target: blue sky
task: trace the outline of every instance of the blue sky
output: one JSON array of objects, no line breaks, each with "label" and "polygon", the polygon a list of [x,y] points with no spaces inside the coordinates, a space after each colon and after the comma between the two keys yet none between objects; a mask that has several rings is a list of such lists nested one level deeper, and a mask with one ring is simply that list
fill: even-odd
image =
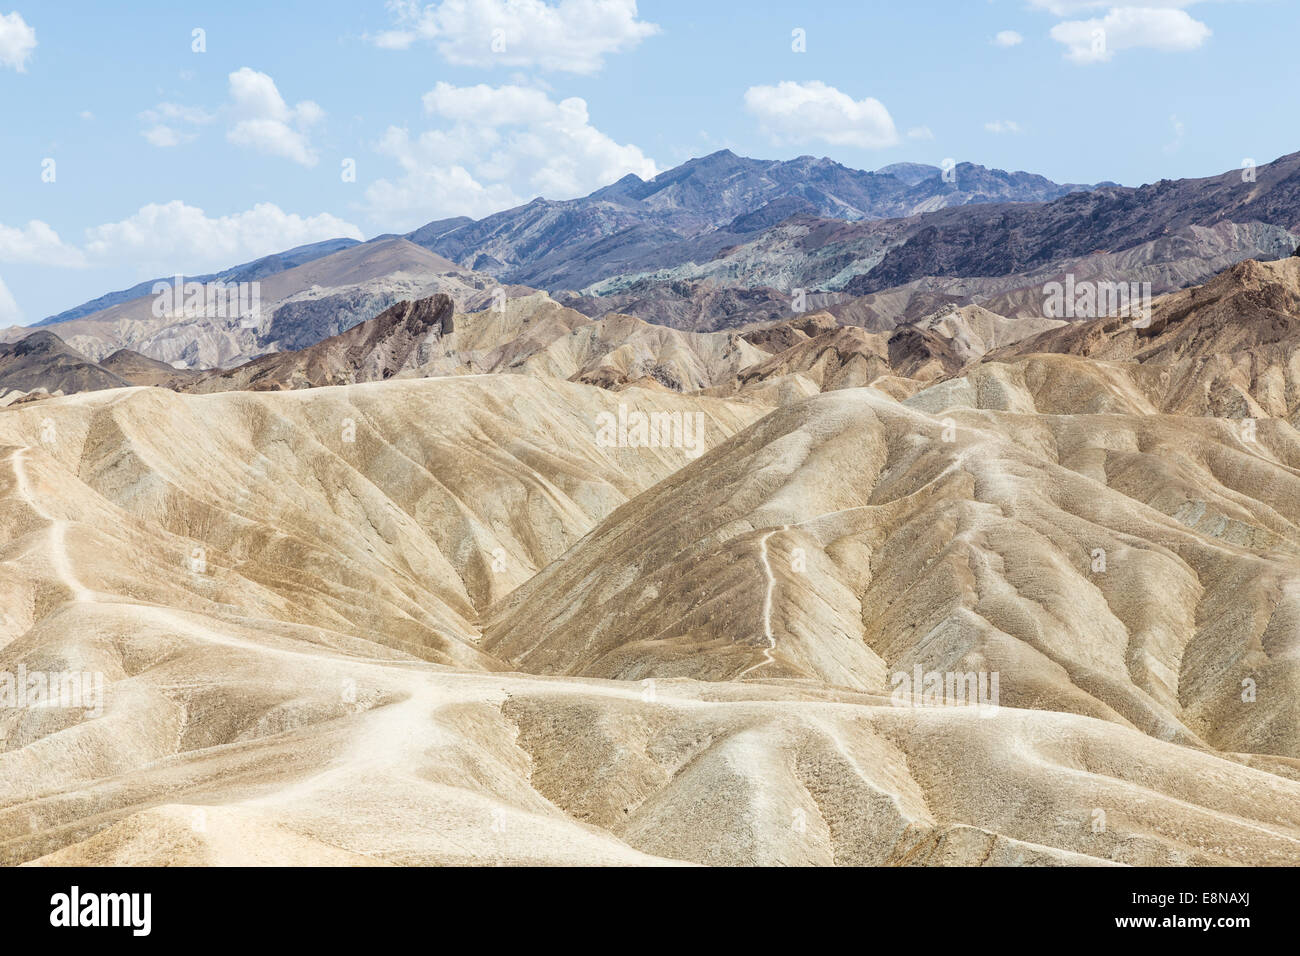
[{"label": "blue sky", "polygon": [[534,197],[570,198],[634,171],[645,176],[723,147],[762,159],[821,154],[867,170],[902,160],[938,163],[947,158],[1040,173],[1058,181],[1139,183],[1212,174],[1300,150],[1295,130],[1300,84],[1300,5],[1289,0],[1136,0],[1133,6],[1088,0],[946,0],[942,2],[680,2],[676,0],[496,0],[131,3],[0,0],[0,90],[5,144],[0,151],[0,326],[29,323],[103,293],[158,275],[215,269],[305,242],[346,234],[362,239],[451,215],[480,216]]}]

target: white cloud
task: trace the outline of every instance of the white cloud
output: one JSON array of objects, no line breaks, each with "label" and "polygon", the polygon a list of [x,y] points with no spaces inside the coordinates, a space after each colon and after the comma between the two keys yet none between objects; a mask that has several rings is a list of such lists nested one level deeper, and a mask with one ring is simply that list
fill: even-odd
[{"label": "white cloud", "polygon": [[552,200],[582,196],[631,172],[648,179],[658,173],[657,165],[635,145],[621,145],[590,124],[586,101],[575,97],[555,102],[542,90],[514,85],[457,87],[443,82],[423,96],[424,111],[443,125],[414,137],[406,129],[390,127],[375,148],[396,160],[403,172],[396,182],[381,178],[365,191],[369,214],[388,228],[414,227],[432,219],[459,215],[482,216],[542,195]]},{"label": "white cloud", "polygon": [[637,19],[637,0],[560,0],[552,5],[541,0],[444,0],[421,7],[415,0],[390,0],[388,7],[396,15],[396,28],[371,37],[373,44],[385,49],[407,49],[418,39],[432,41],[442,56],[451,64],[478,67],[504,66],[590,74],[601,70],[605,56],[634,48],[644,39],[659,32],[658,25]]},{"label": "white cloud", "polygon": [[232,123],[227,132],[227,139],[233,144],[288,159],[309,167],[316,165],[318,157],[308,141],[307,130],[323,118],[324,112],[316,103],[306,100],[289,107],[269,75],[245,67],[229,75]]},{"label": "white cloud", "polygon": [[176,200],[163,204],[148,204],[126,219],[89,228],[81,247],[64,242],[49,225],[35,220],[23,228],[0,226],[0,262],[74,268],[81,267],[128,266],[143,275],[209,271],[304,244],[338,237],[365,238],[356,226],[328,214],[305,217],[285,212],[274,204],[263,203],[243,212],[212,218],[201,209]]},{"label": "white cloud", "polygon": [[383,32],[371,38],[371,42],[376,46],[382,49],[403,50],[409,49],[417,38],[415,32],[397,30]]},{"label": "white cloud", "polygon": [[907,138],[915,140],[924,140],[929,141],[935,138],[933,133],[928,126],[919,126],[908,129],[906,133]]},{"label": "white cloud", "polygon": [[367,188],[365,196],[370,215],[375,220],[388,224],[385,228],[398,229],[414,228],[431,220],[462,215],[478,218],[525,202],[507,183],[480,183],[464,165],[442,165],[432,158],[435,152],[423,136],[413,141],[405,129],[390,128],[379,150],[395,158],[404,171],[397,180],[379,179]]},{"label": "white cloud", "polygon": [[757,117],[764,132],[778,144],[795,144],[818,140],[835,145],[874,149],[895,145],[899,140],[894,121],[883,104],[871,97],[856,101],[846,94],[819,81],[801,83],[785,81],[775,86],[753,86],[746,91],[744,99],[747,110]]},{"label": "white cloud", "polygon": [[139,271],[152,274],[173,271],[198,271],[221,268],[239,261],[256,258],[299,245],[337,237],[364,238],[358,227],[328,214],[305,217],[285,212],[272,203],[259,203],[250,210],[211,219],[202,209],[176,200],[163,204],[149,204],[127,219],[87,229],[86,255],[98,263],[118,263],[134,265]]},{"label": "white cloud", "polygon": [[214,117],[201,108],[184,106],[179,104],[164,102],[151,109],[140,112],[139,117],[149,127],[142,131],[142,136],[154,147],[172,147],[194,140],[197,136],[196,127],[210,123]]},{"label": "white cloud", "polygon": [[319,161],[309,139],[309,130],[325,116],[324,112],[314,101],[304,100],[290,107],[269,75],[244,67],[228,75],[229,101],[214,114],[201,107],[164,102],[140,113],[139,118],[145,125],[140,134],[153,146],[163,148],[174,147],[195,140],[201,127],[223,115],[227,121],[226,139],[233,145],[284,158],[311,168]]},{"label": "white cloud", "polygon": [[1208,26],[1189,15],[1182,7],[1189,6],[1195,0],[1145,0],[1143,6],[1114,6],[1089,0],[1033,0],[1035,5],[1058,15],[1068,15],[1109,7],[1104,16],[1080,20],[1063,20],[1051,29],[1049,36],[1066,47],[1066,58],[1080,64],[1107,62],[1118,52],[1133,49],[1151,49],[1164,52],[1183,52],[1199,49],[1213,33]]},{"label": "white cloud", "polygon": [[1013,30],[1003,30],[996,34],[992,41],[994,45],[1005,48],[1013,47],[1022,43],[1024,38],[1021,34]]},{"label": "white cloud", "polygon": [[1021,132],[1021,127],[1017,122],[1009,120],[998,120],[984,123],[984,128],[989,132],[997,134],[1009,133],[1012,134],[1017,134]]},{"label": "white cloud", "polygon": [[24,325],[26,320],[23,313],[2,279],[0,279],[0,327],[11,325]]},{"label": "white cloud", "polygon": [[31,220],[24,228],[10,227],[0,224],[0,262],[39,265],[78,267],[85,264],[84,254],[80,250],[63,242],[52,227],[40,220]]},{"label": "white cloud", "polygon": [[35,30],[27,24],[18,12],[14,11],[6,15],[0,15],[0,66],[12,68],[21,73],[25,72],[26,62],[37,45]]},{"label": "white cloud", "polygon": [[177,132],[174,128],[161,125],[157,125],[142,131],[142,135],[150,145],[161,148],[173,147],[195,139],[195,134]]}]

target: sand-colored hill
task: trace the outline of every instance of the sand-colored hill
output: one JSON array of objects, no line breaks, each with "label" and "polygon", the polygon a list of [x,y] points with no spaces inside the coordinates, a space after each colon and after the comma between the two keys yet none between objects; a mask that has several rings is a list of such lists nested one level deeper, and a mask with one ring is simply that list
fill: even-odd
[{"label": "sand-colored hill", "polygon": [[1047,330],[1065,325],[1065,320],[1033,317],[1025,318],[1009,318],[977,305],[968,305],[958,308],[942,309],[910,324],[923,331],[931,331],[951,341],[951,350],[963,363],[971,361],[995,349],[1007,346]]},{"label": "sand-colored hill", "polygon": [[[486,650],[527,671],[624,679],[678,676],[715,680],[755,677],[812,679],[826,684],[880,690],[892,671],[1000,671],[1005,704],[1088,715],[1188,745],[1300,757],[1300,710],[1287,689],[1297,680],[1290,594],[1300,594],[1300,474],[1293,469],[1300,443],[1289,427],[1268,428],[1251,448],[1223,421],[1144,417],[1042,416],[957,412],[934,418],[866,389],[835,392],[781,410],[624,507],[565,557],[509,596],[489,621]],[[1274,687],[1269,703],[1242,704],[1239,691],[1245,678]]]},{"label": "sand-colored hill", "polygon": [[1149,323],[1128,317],[1103,318],[1059,327],[986,354],[984,362],[1021,363],[1039,353],[1058,353],[1121,366],[1135,389],[1144,392],[1154,407],[1173,414],[1238,418],[1277,418],[1300,423],[1300,371],[1295,362],[1300,340],[1300,257],[1271,262],[1241,261],[1206,284],[1162,297],[1154,303]]},{"label": "sand-colored hill", "polygon": [[[991,348],[1060,324],[1054,320],[1006,319],[975,306],[947,309],[882,334],[840,325],[829,312],[803,313],[726,332],[686,332],[611,313],[596,321],[557,303],[545,293],[499,296],[481,311],[460,311],[446,294],[397,303],[373,317],[303,349],[275,351],[233,367],[202,372],[178,368],[124,349],[97,365],[80,356],[79,363],[100,373],[86,388],[143,383],[196,392],[301,388],[409,377],[509,373],[582,382],[615,391],[631,386],[735,398],[764,405],[785,404],[819,391],[872,385],[903,399],[937,377],[948,376]],[[28,368],[20,378],[25,391],[78,392],[77,379],[52,366],[44,376]]]},{"label": "sand-colored hill", "polygon": [[491,308],[472,314],[456,315],[456,333],[442,338],[437,347],[442,357],[426,367],[423,374],[447,374],[505,372],[582,382],[616,390],[633,385],[687,393],[733,382],[739,372],[764,358],[766,353],[734,332],[706,333],[685,332],[612,313],[597,321],[556,303],[544,292],[509,300],[502,308]]},{"label": "sand-colored hill", "polygon": [[301,388],[384,380],[388,378],[511,373],[592,384],[615,391],[632,385],[686,393],[736,382],[738,373],[767,355],[735,333],[688,333],[653,325],[628,316],[611,315],[595,322],[537,292],[476,313],[455,314],[452,300],[444,295],[394,305],[377,316],[303,350],[273,353],[227,370],[209,372],[174,387],[199,392]]},{"label": "sand-colored hill", "polygon": [[[837,326],[816,314],[725,333],[682,333],[616,315],[595,322],[542,296],[511,296],[503,308],[457,313],[446,298],[405,303],[321,346],[272,355],[226,377],[240,389],[199,395],[158,388],[109,389],[0,407],[0,863],[44,865],[481,864],[1300,865],[1300,435],[1288,420],[1297,264],[1240,265],[1208,287],[1160,299],[1150,329],[1097,322],[1052,328],[1020,343],[1026,321],[951,309],[881,334]],[[76,679],[80,697],[50,707],[3,699],[32,674]],[[1260,374],[1219,385],[1205,370],[1251,361]],[[940,693],[900,696],[900,687],[934,678]],[[1255,417],[1222,407],[1232,387]]]},{"label": "sand-colored hill", "polygon": [[[664,391],[608,390],[521,375],[405,380],[301,391],[183,395],[150,388],[90,393],[1,412],[0,670],[103,674],[103,714],[47,707],[0,711],[0,858],[9,863],[874,863],[878,864],[1295,863],[1300,857],[1300,793],[1290,609],[1297,565],[1291,434],[1264,430],[1258,451],[1234,447],[1224,423],[1050,416],[1036,423],[1002,412],[954,412],[956,441],[943,441],[945,423],[867,389],[844,389],[775,412]],[[595,417],[622,404],[663,412],[706,411],[708,451],[601,445],[592,438]],[[888,675],[914,666],[1000,671],[1000,708],[896,706]],[[1238,699],[1244,674],[1259,682],[1255,704]],[[1110,555],[1105,575],[1088,571],[1093,547]]]},{"label": "sand-colored hill", "polygon": [[956,372],[964,364],[952,339],[936,332],[912,326],[902,326],[890,333],[870,333],[856,327],[839,326],[797,341],[784,350],[740,371],[730,389],[714,390],[713,394],[746,393],[792,376],[805,380],[821,391],[868,386],[878,387],[898,397],[905,397],[933,379]]}]

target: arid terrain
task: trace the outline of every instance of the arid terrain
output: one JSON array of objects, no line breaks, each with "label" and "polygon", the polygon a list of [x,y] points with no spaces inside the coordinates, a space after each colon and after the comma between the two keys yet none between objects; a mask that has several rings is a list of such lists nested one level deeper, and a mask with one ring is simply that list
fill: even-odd
[{"label": "arid terrain", "polygon": [[509,864],[1300,865],[1300,258],[1235,264],[1204,284],[1156,299],[1149,324],[1114,318],[1069,322],[954,304],[874,332],[822,311],[710,332],[681,331],[613,312],[594,318],[529,289],[497,307],[441,295],[392,306],[364,324],[222,370],[166,372],[134,352],[93,361],[51,335],[10,360],[17,378],[0,418],[0,674],[74,676],[82,698],[0,709],[0,862],[7,864]]}]

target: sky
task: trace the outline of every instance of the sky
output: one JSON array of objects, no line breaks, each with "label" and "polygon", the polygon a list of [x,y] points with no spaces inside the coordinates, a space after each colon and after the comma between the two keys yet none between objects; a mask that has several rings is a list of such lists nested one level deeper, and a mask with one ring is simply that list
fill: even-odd
[{"label": "sky", "polygon": [[1137,7],[1089,0],[856,0],[849,2],[735,0],[310,0],[116,3],[0,0],[0,327],[34,322],[99,295],[161,275],[209,272],[308,242],[341,236],[363,239],[451,216],[480,217],[533,199],[582,196],[631,172],[646,177],[721,148],[768,160],[812,154],[866,170],[905,160],[939,165],[946,159],[1039,173],[1058,182],[1138,184],[1217,173],[1298,151],[1300,3],[1290,0],[1136,0]]}]

